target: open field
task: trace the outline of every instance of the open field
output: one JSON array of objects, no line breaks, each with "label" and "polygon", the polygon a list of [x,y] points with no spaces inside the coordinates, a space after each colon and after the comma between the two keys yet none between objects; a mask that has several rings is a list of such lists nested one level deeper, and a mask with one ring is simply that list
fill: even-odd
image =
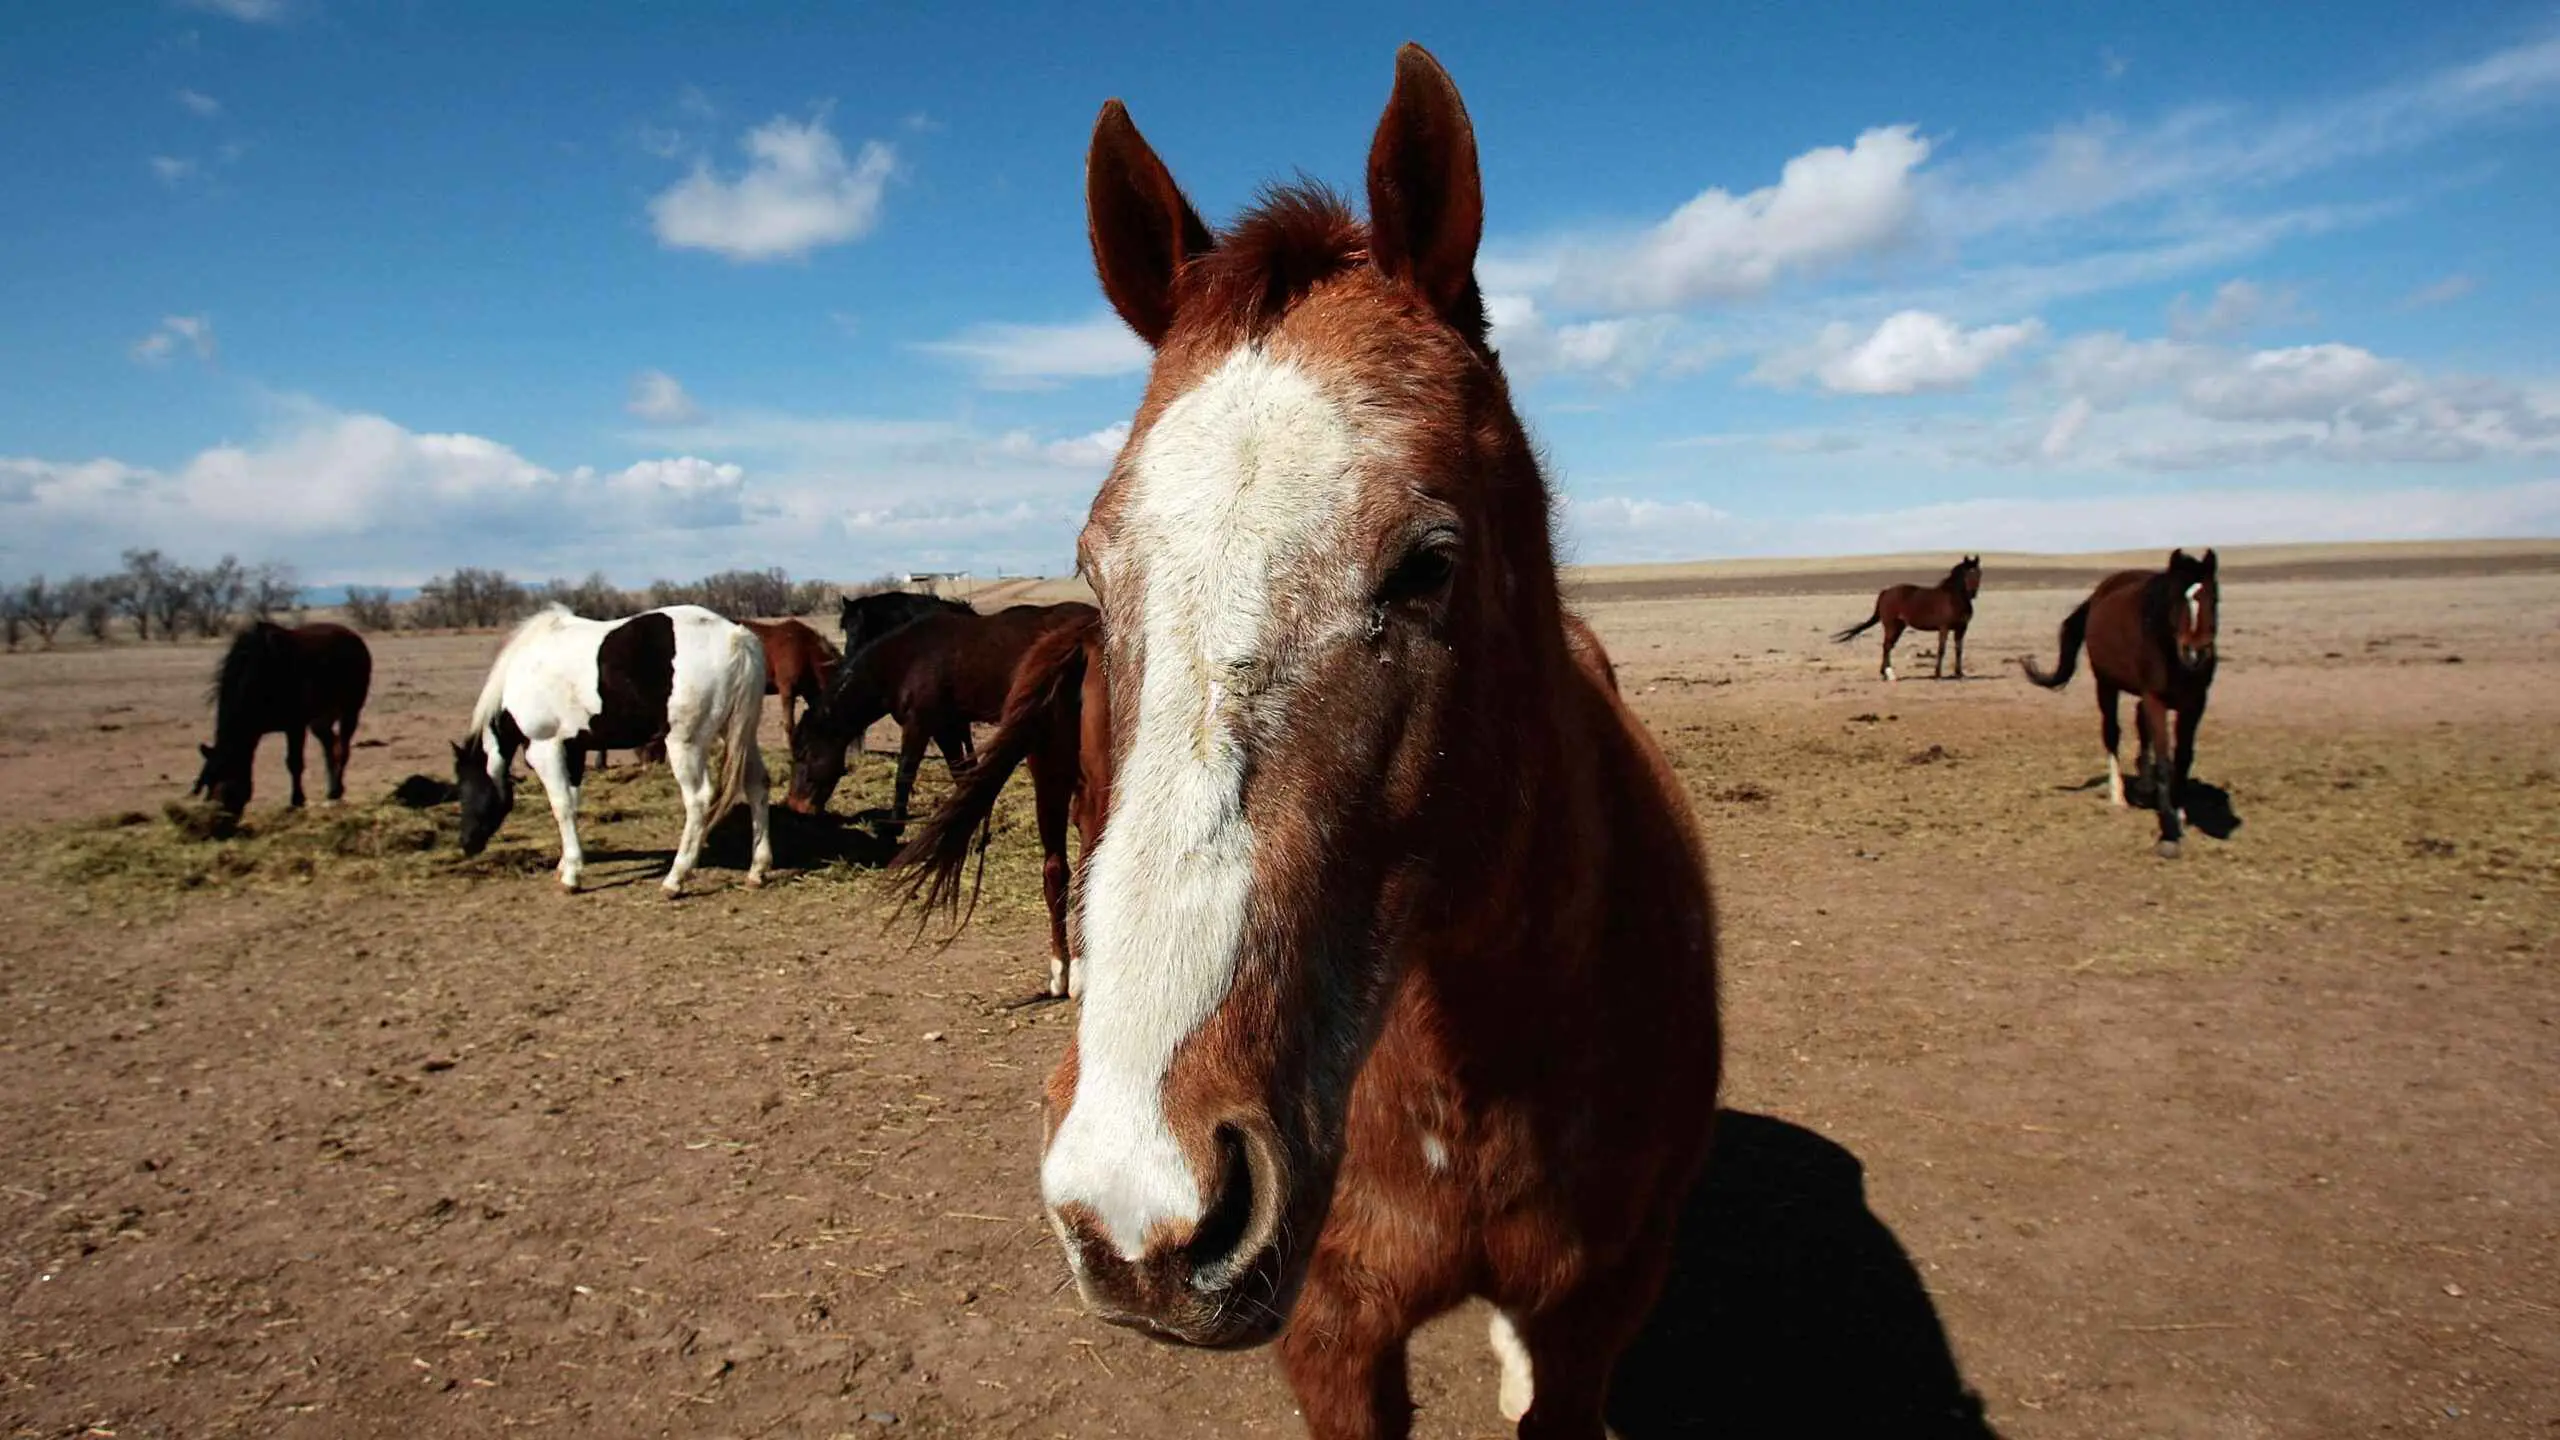
[{"label": "open field", "polygon": [[[2149,817],[2107,810],[2088,681],[2057,697],[2024,685],[2008,658],[2050,648],[2083,559],[1988,560],[1967,683],[1930,683],[1924,637],[1905,638],[1899,686],[1876,682],[1874,637],[1823,639],[1867,612],[1877,563],[1585,573],[1577,584],[1639,710],[1675,756],[1705,822],[1724,920],[1732,1117],[1662,1326],[1621,1379],[1624,1434],[2157,1436],[2543,1435],[2560,1426],[2560,547],[2226,556],[2222,673],[2196,773],[2229,793],[2240,828],[2155,861]],[[468,636],[384,639],[347,808],[284,818],[279,746],[268,744],[245,838],[191,842],[160,816],[193,774],[210,648],[148,646],[0,657],[0,1125],[0,1418],[13,1434],[154,1436],[398,1434],[1204,1436],[1296,1434],[1286,1395],[1265,1356],[1181,1354],[1083,1319],[1035,1208],[1035,1091],[1072,1014],[1019,1002],[1045,979],[1034,866],[1020,818],[1000,837],[978,926],[949,948],[911,944],[872,875],[779,835],[780,884],[741,890],[742,825],[721,829],[691,897],[670,905],[653,887],[676,833],[664,773],[618,765],[589,790],[590,894],[557,894],[549,823],[535,791],[480,860],[451,852],[452,816],[377,803],[404,774],[449,772],[445,746],[496,642]],[[1428,1331],[1415,1361],[1421,1436],[1501,1434],[1480,1315]]]}]

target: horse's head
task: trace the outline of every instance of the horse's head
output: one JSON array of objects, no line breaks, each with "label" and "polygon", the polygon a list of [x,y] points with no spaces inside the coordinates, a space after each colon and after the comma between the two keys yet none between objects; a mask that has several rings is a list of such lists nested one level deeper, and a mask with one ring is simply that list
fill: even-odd
[{"label": "horse's head", "polygon": [[199,774],[189,790],[189,797],[202,796],[212,801],[222,810],[235,817],[243,813],[252,796],[252,773],[249,765],[227,763],[219,746],[199,743],[202,763]]},{"label": "horse's head", "polygon": [[1979,555],[1968,555],[1957,566],[1954,573],[1964,593],[1969,599],[1978,595],[1981,583],[1982,564]]},{"label": "horse's head", "polygon": [[514,804],[515,786],[511,755],[502,747],[492,748],[483,734],[475,734],[467,741],[453,745],[456,784],[461,812],[460,846],[465,856],[478,856],[502,824]]},{"label": "horse's head", "polygon": [[851,745],[860,739],[859,733],[849,734],[832,719],[828,702],[820,701],[802,714],[792,735],[790,781],[784,806],[803,815],[821,815],[847,772]]},{"label": "horse's head", "polygon": [[2210,547],[2201,558],[2188,556],[2181,548],[2172,552],[2167,569],[2174,591],[2171,616],[2178,661],[2188,669],[2197,669],[2214,659],[2218,625],[2218,558]]},{"label": "horse's head", "polygon": [[1214,238],[1116,100],[1102,109],[1087,163],[1090,238],[1107,298],[1155,353],[1148,388],[1079,541],[1079,563],[1101,606],[1114,801],[1080,893],[1086,983],[1076,1042],[1049,1085],[1042,1192],[1087,1302],[1113,1320],[1192,1345],[1259,1344],[1283,1324],[1333,1195],[1348,1093],[1401,978],[1399,941],[1415,909],[1466,903],[1431,891],[1426,866],[1447,847],[1498,843],[1447,807],[1504,803],[1482,788],[1444,784],[1449,757],[1488,759],[1487,732],[1545,700],[1522,675],[1566,671],[1543,489],[1488,340],[1473,264],[1483,218],[1474,137],[1455,87],[1431,56],[1408,45],[1369,157],[1366,228],[1329,195],[1303,186],[1277,192]]}]

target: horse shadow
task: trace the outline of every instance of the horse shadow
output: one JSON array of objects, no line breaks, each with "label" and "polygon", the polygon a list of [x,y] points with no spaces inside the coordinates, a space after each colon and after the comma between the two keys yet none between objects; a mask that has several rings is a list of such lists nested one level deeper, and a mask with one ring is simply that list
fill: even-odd
[{"label": "horse shadow", "polygon": [[1933,1304],[1907,1252],[1865,1202],[1862,1163],[1846,1148],[1806,1128],[1770,1116],[1722,1111],[1711,1158],[1683,1213],[1670,1278],[1646,1326],[1620,1360],[1608,1406],[1607,1422],[1622,1440],[1684,1440],[1688,1437],[1835,1435],[1919,1437],[1923,1440],[1992,1440],[1981,1400],[1965,1383]]},{"label": "horse shadow", "polygon": [[[2190,827],[2216,840],[2229,840],[2245,822],[2233,806],[2230,792],[2223,787],[2191,777],[2185,787],[2184,822]],[[2127,805],[2136,810],[2152,809],[2154,792],[2150,780],[2137,772],[2125,777]],[[2075,785],[2056,786],[2062,793],[2080,793],[2104,789],[2108,779],[2102,773]]]}]

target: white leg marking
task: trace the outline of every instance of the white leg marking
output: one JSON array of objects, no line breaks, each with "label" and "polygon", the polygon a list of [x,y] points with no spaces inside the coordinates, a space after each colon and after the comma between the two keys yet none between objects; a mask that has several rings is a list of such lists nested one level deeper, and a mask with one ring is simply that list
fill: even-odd
[{"label": "white leg marking", "polygon": [[1043,1196],[1050,1208],[1084,1205],[1125,1258],[1138,1259],[1156,1225],[1196,1223],[1205,1197],[1164,1114],[1164,1087],[1177,1047],[1218,1010],[1233,980],[1253,873],[1254,838],[1241,808],[1244,761],[1227,686],[1269,656],[1272,638],[1271,588],[1292,557],[1326,541],[1356,493],[1352,473],[1359,446],[1347,412],[1298,367],[1248,346],[1164,411],[1135,455],[1127,520],[1113,547],[1144,572],[1143,650],[1137,727],[1108,828],[1085,870],[1078,1085],[1042,1163]]},{"label": "white leg marking", "polygon": [[1502,1367],[1497,1400],[1504,1419],[1516,1424],[1528,1413],[1534,1398],[1534,1379],[1532,1363],[1526,1347],[1508,1315],[1497,1310],[1490,1323],[1489,1340]]},{"label": "white leg marking", "polygon": [[685,820],[677,851],[668,874],[662,880],[662,889],[671,896],[680,893],[686,879],[695,867],[707,827],[706,815],[715,790],[704,751],[694,743],[671,734],[668,743],[669,764],[682,798]]},{"label": "white leg marking", "polygon": [[1898,677],[1893,667],[1888,663],[1884,668],[1884,678],[1889,682],[1897,681]]},{"label": "white leg marking", "polygon": [[583,863],[583,854],[575,826],[578,792],[569,779],[565,749],[561,743],[555,740],[533,742],[526,749],[528,763],[542,783],[560,833],[562,852],[558,868],[558,878],[563,887],[571,891],[579,889]]},{"label": "white leg marking", "polygon": [[769,830],[769,778],[759,747],[749,751],[744,783],[752,820],[753,846],[751,862],[746,882],[751,887],[763,885],[770,870],[773,858]]},{"label": "white leg marking", "polygon": [[2109,772],[2109,788],[2111,803],[2118,808],[2126,808],[2127,802],[2119,758],[2111,752],[2108,758]]}]

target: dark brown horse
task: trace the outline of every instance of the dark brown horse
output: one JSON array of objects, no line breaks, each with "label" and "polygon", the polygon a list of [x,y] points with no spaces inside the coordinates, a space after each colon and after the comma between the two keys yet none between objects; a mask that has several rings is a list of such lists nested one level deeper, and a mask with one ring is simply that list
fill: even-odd
[{"label": "dark brown horse", "polygon": [[[2139,771],[2159,816],[2158,853],[2167,858],[2178,854],[2186,783],[2217,662],[2218,588],[2216,552],[2208,548],[2200,560],[2176,549],[2164,571],[2128,571],[2110,575],[2061,624],[2059,662],[2049,674],[2025,656],[2019,662],[2033,684],[2059,690],[2071,680],[2084,645],[2094,681],[2108,758],[2110,798],[2120,808],[2128,802],[2118,755],[2120,741],[2119,694],[2131,691],[2138,699]],[[2177,717],[2172,751],[2171,715]]]},{"label": "dark brown horse", "polygon": [[1950,633],[1955,646],[1955,677],[1963,679],[1963,645],[1982,578],[1979,556],[1965,556],[1934,586],[1899,584],[1881,590],[1869,618],[1832,636],[1834,642],[1845,642],[1880,622],[1884,627],[1880,674],[1887,682],[1898,679],[1891,663],[1894,649],[1905,628],[1938,632],[1938,643],[1932,678],[1943,677]]},{"label": "dark brown horse", "polygon": [[854,597],[840,597],[839,618],[845,653],[853,653],[900,627],[934,614],[972,614],[977,612],[965,602],[916,592],[890,590]]},{"label": "dark brown horse", "polygon": [[1369,156],[1367,222],[1312,185],[1275,190],[1221,235],[1205,226],[1117,101],[1103,107],[1087,162],[1089,232],[1106,297],[1155,353],[1146,391],[1079,542],[1080,570],[1098,594],[1111,782],[1109,821],[1075,891],[1084,995],[1074,1043],[1048,1085],[1041,1191],[1083,1298],[1102,1317],[1178,1343],[1228,1348],[1277,1338],[1307,1428],[1318,1437],[1404,1436],[1413,1416],[1405,1364],[1412,1331],[1474,1295],[1493,1302],[1504,1406],[1526,1435],[1598,1440],[1612,1369],[1659,1292],[1681,1208],[1704,1161],[1721,1070],[1713,920],[1701,846],[1679,781],[1568,625],[1555,574],[1548,488],[1510,398],[1473,271],[1484,211],[1472,128],[1452,82],[1425,52],[1406,46]]},{"label": "dark brown horse", "polygon": [[[910,893],[928,910],[959,911],[961,873],[973,847],[983,857],[997,800],[1015,769],[1027,763],[1033,776],[1036,827],[1043,854],[1043,889],[1050,925],[1051,961],[1049,992],[1054,998],[1081,994],[1082,974],[1073,962],[1068,920],[1071,877],[1065,835],[1072,822],[1087,858],[1099,843],[1109,805],[1108,688],[1102,677],[1098,612],[1044,632],[1024,654],[1012,680],[999,724],[945,803],[931,816],[894,863],[915,868]],[[974,910],[976,883],[973,879],[968,900]]]},{"label": "dark brown horse", "polygon": [[971,724],[999,722],[1015,671],[1027,650],[1051,628],[1085,622],[1093,607],[1069,603],[1045,606],[1019,606],[985,615],[962,606],[925,614],[852,651],[842,663],[824,697],[803,716],[793,742],[793,771],[787,806],[802,814],[821,814],[849,764],[849,752],[873,722],[893,716],[901,727],[901,747],[892,803],[892,821],[905,822],[914,780],[928,742],[938,748],[956,777],[972,756]]},{"label": "dark brown horse", "polygon": [[797,704],[817,705],[822,700],[837,663],[842,659],[839,651],[815,629],[798,619],[767,620],[740,621],[763,644],[767,665],[766,694],[780,696],[786,738],[797,733]]},{"label": "dark brown horse", "polygon": [[260,620],[241,633],[226,652],[210,689],[216,713],[214,742],[199,746],[203,764],[189,795],[203,794],[236,817],[251,800],[253,756],[264,734],[284,732],[293,807],[304,805],[303,760],[305,731],[320,742],[328,778],[327,799],[342,800],[354,733],[369,692],[371,657],[365,641],[354,631],[338,624],[317,623],[291,628]]}]

